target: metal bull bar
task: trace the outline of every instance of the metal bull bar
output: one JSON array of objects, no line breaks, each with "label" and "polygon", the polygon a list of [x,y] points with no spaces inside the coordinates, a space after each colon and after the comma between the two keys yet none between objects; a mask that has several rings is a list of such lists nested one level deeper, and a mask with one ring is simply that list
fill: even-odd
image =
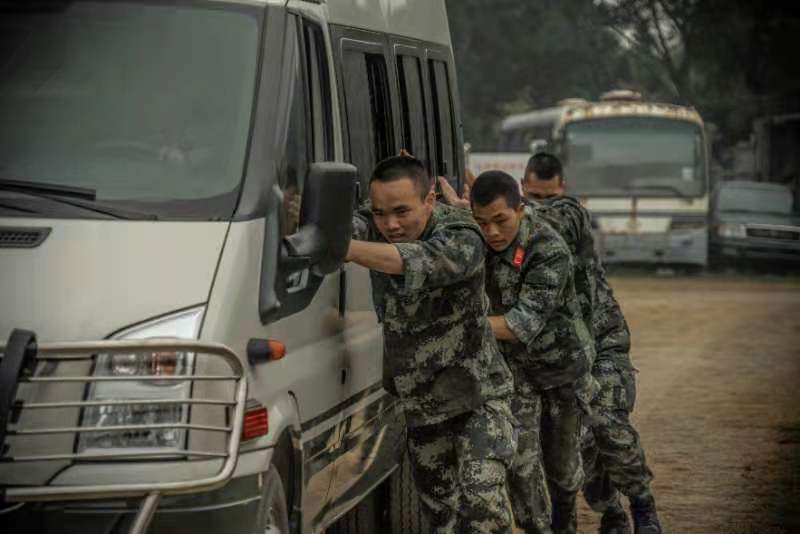
[{"label": "metal bull bar", "polygon": [[[224,485],[231,478],[237,462],[247,394],[246,380],[241,362],[235,353],[225,345],[184,340],[146,340],[51,343],[37,344],[33,332],[15,330],[5,346],[0,345],[3,357],[0,361],[0,501],[13,502],[88,500],[141,497],[142,502],[130,530],[130,534],[142,534],[146,532],[162,496],[210,491]],[[164,458],[190,461],[214,459],[223,460],[217,472],[192,480],[127,483],[121,480],[97,485],[8,485],[2,478],[2,464],[12,462],[84,461],[124,459],[127,466],[132,461],[146,462]],[[187,448],[169,452],[135,450],[104,454],[75,452],[49,455],[12,455],[6,439],[16,436],[43,436],[98,431],[121,431],[130,432],[159,429],[177,429],[221,433],[227,436],[224,452],[193,450]],[[16,415],[27,410],[38,410],[148,404],[220,406],[232,410],[223,426],[202,425],[190,423],[163,423],[102,426],[84,426],[82,419],[79,425],[49,428],[16,428]],[[79,382],[85,384],[102,381],[183,382],[227,382],[233,384],[234,396],[228,399],[195,398],[147,400],[67,400],[63,402],[29,403],[17,398],[19,384],[35,384]],[[39,362],[91,361],[97,354],[150,354],[162,352],[187,352],[215,357],[227,363],[231,374],[195,375],[190,368],[185,375],[93,376],[92,371],[80,376],[37,376],[35,371]]]}]

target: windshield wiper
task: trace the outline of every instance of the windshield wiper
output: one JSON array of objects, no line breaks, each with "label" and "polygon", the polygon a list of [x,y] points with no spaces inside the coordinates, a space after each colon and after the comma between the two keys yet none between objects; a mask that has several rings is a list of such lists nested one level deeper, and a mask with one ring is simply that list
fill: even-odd
[{"label": "windshield wiper", "polygon": [[691,200],[691,196],[679,187],[677,185],[669,184],[663,183],[665,184],[648,184],[646,183],[638,184],[634,183],[628,186],[627,189],[633,191],[641,189],[655,189],[668,190],[673,192],[683,199],[687,200]]},{"label": "windshield wiper", "polygon": [[42,198],[55,202],[72,206],[120,219],[157,220],[157,215],[139,212],[100,204],[96,202],[96,191],[92,189],[36,182],[16,180],[0,179],[0,190],[18,192],[30,196]]},{"label": "windshield wiper", "polygon": [[32,210],[22,207],[4,203],[0,202],[0,209],[5,209],[12,210],[24,213],[35,214],[36,212]]},{"label": "windshield wiper", "polygon": [[6,190],[17,191],[25,193],[41,193],[86,199],[92,201],[96,200],[96,191],[92,189],[38,182],[18,180],[0,179],[0,189]]}]

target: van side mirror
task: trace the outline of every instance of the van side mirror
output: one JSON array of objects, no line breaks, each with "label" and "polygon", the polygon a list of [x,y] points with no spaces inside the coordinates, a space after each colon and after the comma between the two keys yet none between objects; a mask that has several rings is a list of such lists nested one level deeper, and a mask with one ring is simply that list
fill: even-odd
[{"label": "van side mirror", "polygon": [[303,193],[302,225],[297,232],[284,238],[281,248],[281,264],[288,271],[294,272],[311,268],[313,273],[320,276],[334,272],[340,268],[344,261],[352,233],[352,220],[357,178],[357,169],[350,164],[325,162],[312,164]]},{"label": "van side mirror", "polygon": [[301,207],[301,226],[296,233],[284,237],[280,236],[278,197],[272,195],[273,208],[269,213],[265,226],[262,266],[259,294],[259,315],[262,323],[266,324],[300,311],[309,305],[326,275],[337,271],[343,263],[351,239],[354,200],[358,178],[357,169],[347,163],[313,163],[306,178]]}]

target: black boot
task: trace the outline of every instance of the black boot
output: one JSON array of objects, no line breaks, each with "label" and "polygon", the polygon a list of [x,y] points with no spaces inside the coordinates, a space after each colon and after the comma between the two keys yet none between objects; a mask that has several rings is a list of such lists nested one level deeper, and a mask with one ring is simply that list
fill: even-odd
[{"label": "black boot", "polygon": [[606,510],[602,516],[599,534],[631,534],[631,526],[627,515],[621,506],[613,506]]},{"label": "black boot", "polygon": [[662,529],[656,513],[655,499],[651,496],[640,498],[631,498],[631,509],[634,525],[634,534],[662,534]]},{"label": "black boot", "polygon": [[575,534],[577,531],[577,520],[576,499],[574,494],[567,496],[561,496],[557,499],[553,499],[552,520],[552,526],[553,534]]}]

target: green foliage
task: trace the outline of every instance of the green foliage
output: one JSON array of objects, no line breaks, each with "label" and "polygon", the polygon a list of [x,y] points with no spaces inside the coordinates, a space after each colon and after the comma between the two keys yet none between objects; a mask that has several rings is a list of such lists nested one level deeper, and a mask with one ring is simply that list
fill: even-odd
[{"label": "green foliage", "polygon": [[753,117],[800,110],[800,73],[793,53],[800,30],[798,8],[785,3],[742,0],[447,0],[464,110],[465,136],[478,149],[494,148],[498,121],[509,113],[550,106],[565,97],[597,98],[601,92],[614,88],[629,88],[642,91],[648,99],[696,106],[705,119],[718,125],[722,145],[730,145],[748,136]]}]

